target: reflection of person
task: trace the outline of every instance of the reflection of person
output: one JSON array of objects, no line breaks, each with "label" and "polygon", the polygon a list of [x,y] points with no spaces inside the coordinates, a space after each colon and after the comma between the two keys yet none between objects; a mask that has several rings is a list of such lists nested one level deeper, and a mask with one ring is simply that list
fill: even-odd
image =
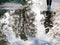
[{"label": "reflection of person", "polygon": [[52,0],[47,0],[47,9],[48,11],[52,8],[51,7]]}]

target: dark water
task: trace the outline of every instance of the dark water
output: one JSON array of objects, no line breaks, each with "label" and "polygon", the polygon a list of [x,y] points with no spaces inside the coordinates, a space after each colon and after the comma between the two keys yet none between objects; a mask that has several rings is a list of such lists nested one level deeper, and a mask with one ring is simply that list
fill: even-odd
[{"label": "dark water", "polygon": [[24,0],[0,0],[0,4],[8,2],[19,3],[20,3]]}]

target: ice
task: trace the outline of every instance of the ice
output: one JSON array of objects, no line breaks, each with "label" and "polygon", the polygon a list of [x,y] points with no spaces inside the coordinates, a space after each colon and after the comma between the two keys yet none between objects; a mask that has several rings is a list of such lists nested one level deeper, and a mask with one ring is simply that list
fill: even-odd
[{"label": "ice", "polygon": [[12,3],[5,3],[1,5],[0,4],[0,9],[11,10],[23,9],[24,7],[23,8],[22,4]]},{"label": "ice", "polygon": [[[6,16],[6,18],[2,18],[0,21],[2,23],[0,24],[5,23],[7,24],[3,26],[3,30],[2,31],[7,37],[8,43],[9,41],[8,45],[60,45],[60,24],[59,26],[60,22],[60,17],[59,19],[60,16],[56,10],[57,14],[55,15],[54,15],[53,19],[54,19],[53,23],[55,23],[53,25],[55,26],[51,29],[50,30],[48,34],[45,34],[45,29],[43,24],[41,24],[41,19],[42,20],[43,20],[42,22],[44,22],[44,19],[45,18],[43,14],[40,14],[40,11],[45,10],[46,10],[46,0],[32,0],[33,4],[32,6],[31,4],[31,10],[36,14],[35,18],[35,22],[33,23],[37,26],[36,27],[37,30],[36,37],[32,38],[33,37],[28,37],[28,40],[24,41],[19,38],[21,37],[17,38],[16,38],[15,34],[11,26],[10,28],[8,25],[13,25],[14,21],[13,15],[12,17],[11,14],[15,12],[15,8],[16,10],[19,9],[24,9],[22,8],[25,7],[20,4],[10,3],[6,3],[2,5],[0,5],[0,7],[4,7],[1,9],[6,9],[10,10],[10,12],[6,12],[4,15]],[[55,11],[55,9],[58,10],[60,9],[59,5],[60,3],[53,2],[52,5],[52,10]],[[56,7],[57,6],[59,7]],[[12,10],[14,11],[11,11]],[[58,30],[57,31],[57,29],[58,29]]]}]

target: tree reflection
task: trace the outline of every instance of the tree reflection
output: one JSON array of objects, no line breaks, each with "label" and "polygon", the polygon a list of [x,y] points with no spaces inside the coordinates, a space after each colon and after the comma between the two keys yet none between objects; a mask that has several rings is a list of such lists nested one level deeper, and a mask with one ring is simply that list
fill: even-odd
[{"label": "tree reflection", "polygon": [[15,24],[14,22],[15,26],[13,26],[14,28],[13,29],[17,31],[18,29],[18,34],[16,31],[17,35],[16,33],[17,38],[19,35],[21,39],[27,40],[27,37],[30,36],[35,37],[36,30],[35,29],[35,25],[33,23],[35,19],[35,15],[34,12],[32,12],[30,8],[28,4],[26,3],[28,2],[24,0],[22,4],[24,5],[28,5],[27,7],[26,7],[22,10],[16,10],[15,13],[16,14],[20,17],[17,19],[15,17]]}]

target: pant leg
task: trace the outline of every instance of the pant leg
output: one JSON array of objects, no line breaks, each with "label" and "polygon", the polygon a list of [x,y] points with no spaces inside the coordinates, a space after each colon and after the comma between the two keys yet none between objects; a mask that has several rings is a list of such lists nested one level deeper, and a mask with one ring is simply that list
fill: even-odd
[{"label": "pant leg", "polygon": [[51,6],[52,0],[47,0],[47,10],[50,10],[51,8]]},{"label": "pant leg", "polygon": [[52,1],[53,0],[47,0],[47,5],[51,5]]}]

